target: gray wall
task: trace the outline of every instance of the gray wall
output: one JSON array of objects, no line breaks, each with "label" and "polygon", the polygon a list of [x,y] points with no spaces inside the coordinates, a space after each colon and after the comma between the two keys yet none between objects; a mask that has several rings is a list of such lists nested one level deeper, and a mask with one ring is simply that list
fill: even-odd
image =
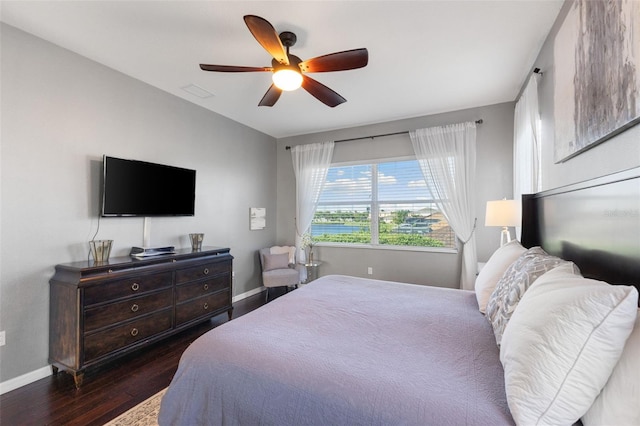
[{"label": "gray wall", "polygon": [[[196,215],[192,217],[150,219],[152,245],[189,246],[187,233],[205,232],[205,245],[230,247],[235,259],[234,295],[240,294],[261,285],[255,250],[274,243],[276,235],[276,140],[272,138],[2,23],[1,103],[2,125],[1,165],[0,330],[6,330],[6,346],[0,348],[0,382],[46,367],[48,352],[48,284],[55,264],[86,259],[89,241],[97,230],[99,203],[101,163],[103,154],[169,164],[197,170]],[[131,246],[142,245],[142,218],[101,218],[97,239],[114,239],[114,256],[126,256]],[[267,230],[249,231],[249,207],[267,207]]]},{"label": "gray wall", "polygon": [[[514,104],[510,102],[501,104],[354,128],[287,138],[278,140],[278,228],[277,238],[280,243],[292,243],[295,235],[294,219],[295,213],[295,180],[290,152],[284,147],[303,144],[389,133],[468,121],[483,119],[483,123],[477,126],[477,179],[476,212],[478,218],[477,243],[479,261],[486,261],[499,244],[499,228],[483,227],[486,201],[512,196],[512,160],[513,118]],[[444,252],[396,250],[381,248],[351,248],[322,246],[317,248],[317,257],[324,262],[319,269],[319,275],[342,274],[455,288],[459,288],[460,257],[458,253]],[[396,136],[338,143],[335,147],[333,161],[337,162],[408,156],[414,155],[408,134]],[[373,267],[373,275],[367,275],[368,266]]]}]

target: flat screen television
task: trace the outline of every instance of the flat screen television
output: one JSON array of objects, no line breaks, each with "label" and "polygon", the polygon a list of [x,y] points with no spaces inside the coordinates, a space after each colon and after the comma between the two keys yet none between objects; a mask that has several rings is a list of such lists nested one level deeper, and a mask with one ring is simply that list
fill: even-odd
[{"label": "flat screen television", "polygon": [[189,169],[135,160],[131,160],[112,157],[104,155],[103,162],[102,217],[123,216],[141,216],[145,217],[160,216],[193,216],[195,212],[195,197],[196,171]]}]

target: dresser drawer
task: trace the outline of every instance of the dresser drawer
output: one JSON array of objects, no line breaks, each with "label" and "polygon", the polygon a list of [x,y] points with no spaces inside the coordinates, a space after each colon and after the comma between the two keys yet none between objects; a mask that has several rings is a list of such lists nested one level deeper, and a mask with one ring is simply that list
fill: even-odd
[{"label": "dresser drawer", "polygon": [[166,310],[123,324],[118,325],[109,329],[96,333],[85,335],[85,349],[84,347],[85,363],[120,349],[168,330],[172,328],[171,313],[171,308]]},{"label": "dresser drawer", "polygon": [[143,293],[172,286],[172,273],[169,271],[163,273],[147,275],[142,275],[132,278],[112,281],[85,288],[84,293],[84,305],[90,305],[129,296],[135,296]]},{"label": "dresser drawer", "polygon": [[203,280],[187,284],[184,284],[176,287],[176,302],[179,303],[191,299],[207,295],[207,294],[214,293],[221,290],[228,289],[230,285],[229,274],[219,275],[211,279]]},{"label": "dresser drawer", "polygon": [[230,273],[231,269],[231,262],[214,262],[188,268],[176,270],[176,284],[179,284],[204,278],[225,272]]},{"label": "dresser drawer", "polygon": [[172,306],[172,288],[158,293],[154,293],[144,296],[127,299],[123,301],[86,309],[84,313],[84,330],[87,332],[126,320],[132,319],[136,317]]},{"label": "dresser drawer", "polygon": [[176,326],[180,325],[203,316],[207,316],[219,309],[225,307],[230,306],[229,291],[224,291],[209,295],[180,304],[176,306]]}]

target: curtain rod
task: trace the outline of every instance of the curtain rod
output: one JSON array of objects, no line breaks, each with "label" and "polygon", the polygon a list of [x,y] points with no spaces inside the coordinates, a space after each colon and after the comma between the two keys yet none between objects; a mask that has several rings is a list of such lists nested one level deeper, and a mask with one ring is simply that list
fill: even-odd
[{"label": "curtain rod", "polygon": [[[334,143],[336,143],[352,141],[368,139],[373,139],[379,137],[383,137],[396,135],[407,134],[410,132],[408,131],[401,131],[399,132],[389,133],[360,137],[344,139],[339,140],[335,140]],[[483,119],[479,119],[474,122],[477,124],[481,124],[483,123]],[[292,146],[286,146],[285,149],[290,151],[291,147]]]}]

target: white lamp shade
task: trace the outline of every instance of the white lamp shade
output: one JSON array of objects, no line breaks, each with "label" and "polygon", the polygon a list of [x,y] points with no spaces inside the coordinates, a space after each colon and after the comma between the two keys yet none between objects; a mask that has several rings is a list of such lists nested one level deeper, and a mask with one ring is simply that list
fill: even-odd
[{"label": "white lamp shade", "polygon": [[495,201],[488,201],[486,207],[486,213],[485,226],[498,226],[502,227],[521,226],[521,202],[514,200],[497,200]]}]

